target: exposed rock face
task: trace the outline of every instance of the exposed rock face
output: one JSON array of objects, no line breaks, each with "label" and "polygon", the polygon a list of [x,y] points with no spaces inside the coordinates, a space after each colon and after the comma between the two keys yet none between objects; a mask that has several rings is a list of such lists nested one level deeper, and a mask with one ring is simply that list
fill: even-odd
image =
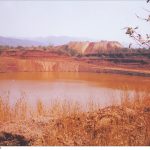
[{"label": "exposed rock face", "polygon": [[[56,58],[28,58],[24,59],[22,58],[4,57],[0,57],[0,73],[3,72],[88,72],[103,73],[107,73],[133,75],[145,76],[150,77],[150,71],[148,70],[142,71],[134,69],[120,68],[116,66],[111,68],[110,66],[104,65],[96,65],[85,62],[75,60],[66,58],[54,57]],[[149,110],[144,110],[147,111]]]},{"label": "exposed rock face", "polygon": [[101,51],[117,50],[123,47],[119,42],[115,41],[101,41],[99,42],[71,42],[68,44],[68,48],[71,49],[78,51],[79,53],[86,54],[90,54],[97,53]]},{"label": "exposed rock face", "polygon": [[81,66],[79,66],[79,63],[75,61],[62,59],[63,60],[55,59],[29,59],[11,58],[0,58],[0,61],[3,61],[3,63],[0,63],[0,72],[15,72],[19,71],[24,72],[41,71],[58,72],[56,71],[65,72],[79,72],[80,69],[81,71]]}]

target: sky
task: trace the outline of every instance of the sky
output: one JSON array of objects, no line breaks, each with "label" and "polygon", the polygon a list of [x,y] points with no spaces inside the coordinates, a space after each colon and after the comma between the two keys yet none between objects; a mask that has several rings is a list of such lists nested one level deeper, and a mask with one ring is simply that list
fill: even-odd
[{"label": "sky", "polygon": [[148,13],[143,8],[147,9],[150,5],[145,2],[145,0],[132,0],[100,1],[78,1],[73,0],[71,1],[58,1],[0,1],[0,36],[15,37],[28,37],[30,38],[35,37],[58,36],[84,37],[92,39],[101,40],[114,40],[124,42],[131,41],[125,34],[125,30],[121,29],[128,26],[139,26],[142,33],[149,33],[149,24],[147,24],[143,21],[136,18],[135,14],[145,17]]}]

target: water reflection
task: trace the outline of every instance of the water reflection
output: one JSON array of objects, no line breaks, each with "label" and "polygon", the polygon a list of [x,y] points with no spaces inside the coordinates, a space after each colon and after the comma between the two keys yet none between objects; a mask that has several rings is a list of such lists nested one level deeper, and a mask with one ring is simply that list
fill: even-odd
[{"label": "water reflection", "polygon": [[101,105],[108,105],[112,103],[120,103],[124,91],[128,91],[132,97],[134,91],[143,92],[149,92],[150,88],[150,78],[139,77],[131,76],[115,75],[105,74],[83,73],[53,73],[47,72],[41,73],[43,72],[33,73],[27,72],[25,73],[4,73],[0,74],[0,96],[6,96],[6,92],[9,91],[9,95],[11,103],[13,103],[23,95],[25,96],[27,101],[32,104],[35,104],[39,99],[45,102],[46,104],[52,101],[57,100],[61,101],[64,100],[73,101],[77,101],[80,103],[85,104],[91,101],[95,102]]}]

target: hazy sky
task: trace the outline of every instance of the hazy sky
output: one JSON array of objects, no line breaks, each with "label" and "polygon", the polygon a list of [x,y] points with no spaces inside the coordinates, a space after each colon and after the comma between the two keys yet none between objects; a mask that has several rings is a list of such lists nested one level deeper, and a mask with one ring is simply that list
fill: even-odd
[{"label": "hazy sky", "polygon": [[131,0],[109,1],[75,1],[71,1],[19,1],[0,1],[0,36],[21,37],[37,37],[42,36],[42,37],[54,35],[59,36],[85,37],[101,40],[110,40],[129,41],[128,37],[123,33],[126,31],[120,30],[124,27],[129,26],[137,26],[141,27],[141,31],[148,32],[150,31],[149,24],[147,24],[143,21],[136,19],[135,13],[141,16],[149,15],[143,8],[148,8],[150,5],[145,2],[145,0],[135,0],[131,2]]}]

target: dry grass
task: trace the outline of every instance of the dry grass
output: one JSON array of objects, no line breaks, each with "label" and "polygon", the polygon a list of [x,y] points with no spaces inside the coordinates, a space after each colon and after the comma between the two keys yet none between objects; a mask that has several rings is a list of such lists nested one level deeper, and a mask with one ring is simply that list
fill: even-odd
[{"label": "dry grass", "polygon": [[67,101],[61,102],[57,101],[53,102],[50,106],[45,106],[40,99],[37,103],[36,109],[29,106],[24,97],[22,97],[12,106],[9,101],[9,96],[5,99],[1,97],[0,100],[0,145],[19,145],[18,143],[14,144],[15,142],[11,140],[6,138],[1,138],[7,133],[11,134],[14,139],[18,135],[22,136],[29,141],[28,145],[69,145],[67,146],[76,145],[89,146],[96,145],[150,145],[150,93],[144,93],[140,94],[136,92],[130,101],[129,96],[126,91],[122,96],[122,101],[120,105],[115,105],[103,108],[101,108],[90,101],[88,111],[83,111],[82,106],[77,103],[71,103]]}]

